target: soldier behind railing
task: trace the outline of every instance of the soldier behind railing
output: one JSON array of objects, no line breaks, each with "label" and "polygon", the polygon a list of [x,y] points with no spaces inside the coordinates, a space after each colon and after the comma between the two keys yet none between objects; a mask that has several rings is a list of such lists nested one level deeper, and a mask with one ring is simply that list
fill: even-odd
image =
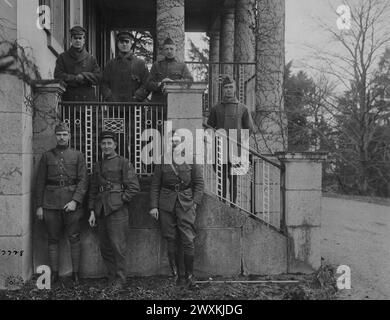
[{"label": "soldier behind railing", "polygon": [[59,56],[57,60],[54,75],[55,79],[63,80],[67,84],[66,91],[62,97],[62,101],[96,101],[97,99],[94,86],[100,85],[101,77],[101,71],[95,58],[87,52],[85,48],[86,36],[86,30],[79,26],[75,26],[70,30],[71,38],[71,48]]},{"label": "soldier behind railing", "polygon": [[148,81],[148,88],[152,93],[152,102],[167,103],[167,97],[164,93],[164,84],[168,82],[175,81],[184,81],[193,82],[194,80],[192,75],[187,66],[184,62],[179,62],[175,56],[177,48],[175,44],[171,38],[167,38],[163,44],[163,51],[164,57],[153,64]]},{"label": "soldier behind railing", "polygon": [[136,57],[133,52],[132,47],[132,35],[128,32],[124,31],[117,34],[117,47],[119,52],[116,58],[109,61],[105,67],[103,74],[102,89],[102,93],[105,101],[112,102],[141,102],[145,100],[149,94],[147,90],[147,81],[149,76],[149,72],[144,60]]}]

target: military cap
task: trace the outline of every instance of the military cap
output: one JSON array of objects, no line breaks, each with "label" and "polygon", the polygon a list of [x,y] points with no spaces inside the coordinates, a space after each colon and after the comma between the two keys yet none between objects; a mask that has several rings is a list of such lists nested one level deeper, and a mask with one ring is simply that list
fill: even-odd
[{"label": "military cap", "polygon": [[106,139],[110,138],[114,140],[116,143],[117,141],[117,137],[115,133],[110,131],[105,131],[101,132],[101,133],[99,137],[100,141],[104,140],[102,139]]},{"label": "military cap", "polygon": [[132,38],[131,33],[127,31],[122,31],[117,34],[117,38],[118,40],[127,39],[131,40]]},{"label": "military cap", "polygon": [[63,122],[56,125],[55,129],[55,133],[60,132],[67,132],[69,133],[70,131],[69,126],[65,123],[64,124]]},{"label": "military cap", "polygon": [[223,86],[229,84],[235,84],[235,80],[229,75],[225,75],[227,76],[224,76],[222,80],[222,84]]},{"label": "military cap", "polygon": [[164,45],[175,45],[174,41],[172,39],[168,37],[169,38],[166,38],[163,44]]},{"label": "military cap", "polygon": [[86,35],[86,31],[83,27],[79,26],[74,26],[74,27],[70,29],[70,32],[71,36],[80,35]]}]

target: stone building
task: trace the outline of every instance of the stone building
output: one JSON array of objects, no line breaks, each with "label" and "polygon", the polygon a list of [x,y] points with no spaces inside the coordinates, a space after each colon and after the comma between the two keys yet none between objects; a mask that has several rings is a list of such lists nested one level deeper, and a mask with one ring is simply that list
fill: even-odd
[{"label": "stone building", "polygon": [[[135,135],[139,141],[141,129],[154,123],[149,117],[158,106],[145,104],[121,104],[114,107],[98,102],[92,105],[69,105],[61,103],[63,84],[52,80],[56,57],[68,47],[68,28],[80,24],[88,29],[88,50],[95,56],[102,68],[112,55],[112,31],[121,29],[149,31],[153,35],[156,57],[167,35],[178,43],[178,58],[184,60],[185,32],[206,32],[210,39],[209,76],[207,82],[196,82],[188,87],[176,82],[168,86],[168,112],[165,118],[173,121],[175,127],[195,129],[202,128],[203,117],[204,91],[208,92],[208,105],[218,101],[219,75],[231,73],[237,80],[239,98],[251,107],[258,130],[251,154],[251,171],[240,178],[239,204],[234,208],[219,200],[221,187],[210,169],[205,169],[206,189],[205,200],[199,211],[195,272],[200,275],[277,274],[300,271],[310,272],[320,266],[321,163],[323,154],[286,154],[286,123],[283,106],[284,32],[285,11],[284,0],[68,0],[63,1],[43,0],[0,1],[1,26],[0,39],[26,46],[38,69],[42,80],[27,82],[17,76],[5,73],[0,74],[0,288],[6,287],[13,278],[28,280],[40,265],[47,263],[44,230],[34,216],[33,182],[36,167],[42,152],[54,147],[53,130],[56,120],[69,121],[74,131],[72,145],[85,153],[89,168],[99,155],[94,134],[104,127],[114,128],[123,138],[120,152],[126,155],[134,153],[136,169],[145,188],[131,208],[128,275],[168,274],[168,263],[163,253],[165,249],[157,225],[147,214],[147,186],[151,171],[139,162],[141,144],[137,141],[128,154],[126,142],[129,135]],[[87,277],[100,277],[104,270],[94,232],[85,225],[82,237],[83,249],[82,274]],[[62,259],[60,272],[65,275],[70,269],[70,264],[65,255]],[[136,119],[132,126],[126,127],[125,119]],[[50,17],[45,15],[41,8],[50,8]],[[124,116],[127,112],[134,112],[134,118]],[[62,246],[68,245],[64,239]]]}]

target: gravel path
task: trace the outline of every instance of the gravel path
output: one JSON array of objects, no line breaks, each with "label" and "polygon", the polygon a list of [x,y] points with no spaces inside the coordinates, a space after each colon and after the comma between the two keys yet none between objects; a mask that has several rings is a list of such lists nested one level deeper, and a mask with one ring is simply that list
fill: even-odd
[{"label": "gravel path", "polygon": [[326,262],[335,266],[348,265],[351,269],[351,290],[344,290],[340,292],[340,299],[390,299],[390,206],[379,205],[357,201],[324,197],[322,201],[322,256]]}]

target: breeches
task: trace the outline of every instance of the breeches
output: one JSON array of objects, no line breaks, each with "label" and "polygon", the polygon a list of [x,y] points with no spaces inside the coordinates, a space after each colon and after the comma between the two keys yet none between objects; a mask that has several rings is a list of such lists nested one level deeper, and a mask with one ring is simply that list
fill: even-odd
[{"label": "breeches", "polygon": [[169,242],[175,242],[180,241],[183,247],[184,254],[193,254],[194,250],[194,240],[196,235],[195,222],[196,214],[193,208],[185,212],[180,203],[177,200],[174,209],[171,213],[160,209],[160,220],[159,218],[162,233],[163,237]]},{"label": "breeches", "polygon": [[62,234],[63,229],[71,244],[80,243],[80,235],[81,229],[80,224],[80,220],[83,215],[83,210],[80,208],[74,212],[67,213],[63,210],[43,209],[44,218],[44,222],[48,233],[48,238],[49,244],[58,244]]}]

